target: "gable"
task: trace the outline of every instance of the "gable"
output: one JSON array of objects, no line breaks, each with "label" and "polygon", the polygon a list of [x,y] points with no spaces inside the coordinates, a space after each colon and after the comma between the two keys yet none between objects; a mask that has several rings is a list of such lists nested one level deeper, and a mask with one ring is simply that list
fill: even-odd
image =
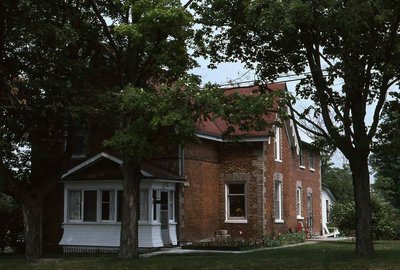
[{"label": "gable", "polygon": [[[123,176],[121,168],[123,161],[111,155],[105,153],[101,153],[78,165],[66,172],[61,178],[62,181],[76,181],[111,180],[119,180],[123,179]],[[181,181],[185,181],[182,177],[174,173],[160,167],[148,161],[144,161],[141,166],[141,170],[144,179],[172,180]]]}]

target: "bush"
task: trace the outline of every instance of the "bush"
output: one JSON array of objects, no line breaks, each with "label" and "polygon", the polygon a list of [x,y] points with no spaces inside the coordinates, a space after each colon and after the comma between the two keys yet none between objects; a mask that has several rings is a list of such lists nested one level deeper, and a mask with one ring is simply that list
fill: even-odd
[{"label": "bush", "polygon": [[[378,240],[383,239],[399,239],[400,233],[400,220],[399,222],[400,215],[398,210],[393,208],[391,205],[375,194],[371,195],[371,206],[372,228],[374,239]],[[343,233],[348,236],[355,236],[356,222],[355,207],[354,202],[343,202],[334,204],[332,208],[332,223]]]},{"label": "bush", "polygon": [[4,250],[5,247],[10,247],[14,249],[14,251],[21,252],[21,246],[23,246],[23,232],[24,228],[23,225],[22,212],[20,207],[15,200],[8,196],[4,194],[0,193],[0,251]]}]

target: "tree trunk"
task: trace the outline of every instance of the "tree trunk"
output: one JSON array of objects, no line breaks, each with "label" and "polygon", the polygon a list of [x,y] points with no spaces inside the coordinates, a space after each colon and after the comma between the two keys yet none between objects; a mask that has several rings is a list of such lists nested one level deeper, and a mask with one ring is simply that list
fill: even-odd
[{"label": "tree trunk", "polygon": [[136,258],[139,256],[138,247],[138,228],[139,206],[140,182],[142,175],[140,169],[140,162],[128,163],[130,162],[126,162],[122,165],[123,179],[123,194],[122,211],[121,230],[120,241],[119,258]]},{"label": "tree trunk", "polygon": [[350,165],[352,173],[354,190],[355,199],[356,221],[356,251],[357,255],[364,256],[368,256],[374,254],[373,240],[372,233],[371,212],[370,189],[369,173],[368,162],[368,155],[364,155],[365,157],[361,159],[361,155],[350,161]]},{"label": "tree trunk", "polygon": [[32,194],[30,194],[30,198],[25,199],[22,205],[23,216],[25,237],[25,247],[26,249],[25,254],[27,259],[30,260],[40,258],[42,255],[42,243],[43,239],[42,232],[42,226],[43,206],[41,198],[38,198]]}]

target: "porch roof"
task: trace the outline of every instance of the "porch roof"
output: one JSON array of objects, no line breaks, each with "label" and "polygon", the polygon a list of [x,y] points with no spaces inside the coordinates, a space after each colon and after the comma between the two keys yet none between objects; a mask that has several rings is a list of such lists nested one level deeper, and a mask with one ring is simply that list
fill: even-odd
[{"label": "porch roof", "polygon": [[[72,168],[61,177],[61,181],[76,181],[117,180],[123,179],[121,167],[123,161],[115,156],[102,152],[95,156]],[[174,173],[160,167],[148,161],[144,161],[141,166],[141,170],[143,175],[142,179],[155,179],[163,181],[184,182],[184,178]]]}]

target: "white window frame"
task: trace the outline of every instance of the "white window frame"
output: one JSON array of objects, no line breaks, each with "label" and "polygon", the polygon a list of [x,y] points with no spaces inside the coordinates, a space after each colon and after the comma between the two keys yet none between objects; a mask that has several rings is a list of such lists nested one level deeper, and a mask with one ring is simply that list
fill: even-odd
[{"label": "white window frame", "polygon": [[[274,212],[275,223],[282,223],[284,222],[283,217],[283,198],[282,200],[283,194],[283,182],[279,180],[275,180],[274,183],[274,197],[273,195],[274,201],[274,207],[275,211]],[[278,217],[275,216],[276,214],[276,207],[278,207]],[[278,186],[278,192],[276,189]],[[276,197],[277,195],[277,199]]]},{"label": "white window frame", "polygon": [[[225,186],[225,223],[246,223],[248,222],[247,217],[247,187],[246,183],[240,182],[236,183],[232,182],[230,183],[226,183]],[[232,196],[244,196],[244,205],[245,215],[242,217],[230,217],[229,212],[230,214],[230,202],[229,197],[231,197]],[[236,185],[234,184],[239,184],[244,186],[244,194],[230,194],[229,191],[229,185]]]},{"label": "white window frame", "polygon": [[311,171],[315,171],[315,165],[314,152],[311,150],[309,150],[309,167]]},{"label": "white window frame", "polygon": [[[98,220],[103,223],[107,223],[114,222],[116,221],[116,217],[117,213],[116,214],[117,208],[117,190],[115,189],[100,189],[99,191],[100,195],[98,199]],[[103,191],[107,191],[115,193],[113,195],[114,199],[113,204],[113,216],[110,215],[110,219],[106,220],[104,220],[102,219],[103,209]],[[111,194],[110,197],[110,202],[109,202],[111,205]]]},{"label": "white window frame", "polygon": [[300,146],[299,155],[299,166],[301,169],[305,169],[305,163],[303,150]]},{"label": "white window frame", "polygon": [[300,186],[296,187],[296,215],[298,220],[302,220],[305,218],[302,215],[302,191]]},{"label": "white window frame", "polygon": [[[67,192],[67,212],[66,219],[67,217],[67,222],[83,222],[83,203],[84,205],[83,196],[83,189],[68,189]],[[80,192],[80,218],[78,219],[70,219],[70,192]]]},{"label": "white window frame", "polygon": [[[149,195],[150,193],[148,189],[140,189],[139,196],[139,216],[138,220],[142,222],[149,222],[150,218],[149,207],[150,207],[149,200]],[[141,212],[141,211],[142,199],[144,204],[145,203],[147,206],[147,211],[146,216],[147,214],[147,219],[142,219]],[[142,192],[148,193],[146,198],[142,198]]]},{"label": "white window frame", "polygon": [[275,134],[274,145],[274,149],[275,161],[280,162],[282,162],[282,157],[281,140],[281,128],[277,126],[275,126]]},{"label": "white window frame", "polygon": [[[170,222],[175,222],[175,191],[172,190],[168,190],[168,218]],[[172,219],[170,219],[170,214],[172,215]]]},{"label": "white window frame", "polygon": [[[122,190],[118,188],[66,188],[66,197],[65,201],[66,207],[65,222],[70,223],[80,223],[91,224],[112,223],[121,223],[121,221],[117,221],[118,201],[117,192]],[[84,221],[84,203],[85,205],[84,195],[85,191],[96,191],[96,221]],[[102,195],[103,197],[102,191],[113,191],[114,195],[114,211],[113,215],[110,220],[102,220]],[[80,219],[70,219],[70,195],[69,195],[71,191],[79,191],[81,194],[81,212]]]}]

